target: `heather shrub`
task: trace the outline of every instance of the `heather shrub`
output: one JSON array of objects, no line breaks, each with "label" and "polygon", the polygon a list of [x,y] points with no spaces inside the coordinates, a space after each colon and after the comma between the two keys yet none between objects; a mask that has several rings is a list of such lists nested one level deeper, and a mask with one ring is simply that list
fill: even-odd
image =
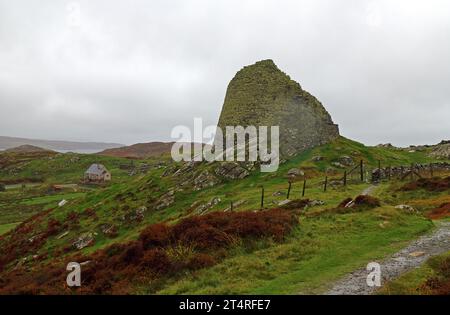
[{"label": "heather shrub", "polygon": [[155,224],[149,226],[141,232],[139,239],[141,240],[145,249],[148,249],[154,247],[162,247],[167,246],[170,242],[170,228],[166,224],[161,223]]},{"label": "heather shrub", "polygon": [[157,249],[151,249],[146,251],[140,262],[140,266],[145,269],[150,269],[154,272],[163,274],[168,272],[171,268],[171,262],[167,254],[163,250]]},{"label": "heather shrub", "polygon": [[376,198],[372,196],[366,195],[360,195],[355,198],[354,202],[357,207],[362,206],[366,207],[367,208],[373,208],[378,207],[381,205],[379,200]]}]

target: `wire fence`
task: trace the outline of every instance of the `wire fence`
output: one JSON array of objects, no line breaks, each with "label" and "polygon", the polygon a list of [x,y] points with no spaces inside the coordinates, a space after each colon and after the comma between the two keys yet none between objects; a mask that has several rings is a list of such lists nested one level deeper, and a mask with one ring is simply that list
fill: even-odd
[{"label": "wire fence", "polygon": [[[288,180],[284,189],[268,190],[262,185],[260,188],[260,208],[263,209],[268,199],[273,202],[277,198],[281,202],[288,200],[294,196],[297,198],[303,198],[307,196],[309,190],[314,189],[321,189],[325,194],[330,188],[335,189],[339,187],[345,187],[352,184],[371,183],[378,183],[383,181],[398,180],[413,180],[426,177],[434,177],[439,171],[450,171],[450,164],[446,162],[439,163],[419,164],[413,164],[406,166],[383,166],[383,162],[379,160],[376,166],[366,164],[362,159],[358,164],[349,169],[344,169],[338,174],[329,174],[327,171],[322,181],[313,181],[303,176],[304,179]],[[229,209],[232,211],[239,205],[231,200]]]}]

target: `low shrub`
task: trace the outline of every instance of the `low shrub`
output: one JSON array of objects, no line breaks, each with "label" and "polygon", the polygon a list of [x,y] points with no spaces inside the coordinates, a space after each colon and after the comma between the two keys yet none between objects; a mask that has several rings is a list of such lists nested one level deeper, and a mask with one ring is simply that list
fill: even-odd
[{"label": "low shrub", "polygon": [[[54,293],[62,294],[75,292],[89,294],[109,294],[115,292],[126,292],[132,281],[147,276],[159,281],[165,276],[185,270],[195,270],[208,267],[216,264],[217,259],[226,256],[226,249],[239,242],[264,238],[271,238],[277,241],[283,240],[296,224],[298,219],[289,211],[281,209],[253,212],[220,212],[186,218],[171,226],[161,223],[151,225],[144,229],[137,240],[119,244],[115,244],[87,256],[73,256],[66,261],[89,262],[83,267],[82,276],[82,287],[78,289],[60,289],[54,284],[64,282],[61,266],[63,262],[52,262],[34,271],[35,275],[25,272],[18,274],[13,271],[7,274],[1,274],[4,279],[0,284],[0,293],[16,293],[24,290],[31,294]],[[57,221],[49,221],[49,227],[58,226]],[[76,219],[76,215],[69,215],[71,219]],[[0,265],[5,265],[4,261],[0,260]],[[54,274],[51,270],[58,270]],[[39,285],[35,282],[39,279]]]},{"label": "low shrub", "polygon": [[308,199],[295,199],[297,200],[292,200],[292,201],[286,204],[281,206],[280,208],[284,209],[293,210],[300,209],[304,209],[310,202],[310,200]]},{"label": "low shrub", "polygon": [[450,203],[444,203],[439,206],[439,207],[432,210],[427,214],[427,217],[434,220],[445,218],[450,216]]},{"label": "low shrub", "polygon": [[167,225],[163,223],[155,224],[149,226],[142,231],[139,238],[142,242],[145,249],[156,247],[164,247],[168,245],[170,241],[170,229]]},{"label": "low shrub", "polygon": [[210,255],[203,253],[198,253],[190,258],[187,265],[187,268],[191,270],[195,270],[205,268],[212,266],[216,264],[216,259]]},{"label": "low shrub", "polygon": [[450,257],[440,258],[442,257],[434,257],[429,260],[428,264],[434,271],[434,275],[426,280],[424,284],[419,288],[423,291],[428,292],[433,295],[450,295]]},{"label": "low shrub", "polygon": [[433,177],[435,178],[421,178],[415,181],[409,182],[402,186],[399,190],[402,191],[411,191],[419,189],[424,189],[428,191],[435,192],[441,192],[450,189],[450,176],[449,176],[445,178]]},{"label": "low shrub", "polygon": [[379,200],[376,198],[372,196],[366,195],[358,195],[354,200],[355,205],[358,207],[375,208],[380,206],[381,205]]},{"label": "low shrub", "polygon": [[164,274],[170,271],[171,267],[171,262],[167,254],[163,250],[159,249],[151,249],[146,251],[140,262],[140,267],[145,269],[149,269],[154,272],[161,274]]}]

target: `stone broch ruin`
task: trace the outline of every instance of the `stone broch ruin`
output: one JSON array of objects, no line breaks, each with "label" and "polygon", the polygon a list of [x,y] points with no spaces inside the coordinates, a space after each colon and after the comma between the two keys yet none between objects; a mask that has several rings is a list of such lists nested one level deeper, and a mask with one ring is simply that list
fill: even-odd
[{"label": "stone broch ruin", "polygon": [[310,148],[330,142],[339,136],[338,126],[334,124],[329,114],[320,102],[313,96],[301,88],[300,84],[294,81],[286,74],[279,69],[272,60],[263,60],[239,70],[228,86],[221,114],[219,119],[218,126],[225,130],[225,126],[280,126],[280,156],[291,156]]}]

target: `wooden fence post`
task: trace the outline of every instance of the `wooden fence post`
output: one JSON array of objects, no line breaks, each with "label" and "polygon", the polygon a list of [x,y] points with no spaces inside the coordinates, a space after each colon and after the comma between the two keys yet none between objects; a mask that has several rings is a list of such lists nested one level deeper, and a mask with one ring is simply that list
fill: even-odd
[{"label": "wooden fence post", "polygon": [[261,209],[263,209],[264,205],[264,187],[262,187],[261,194]]},{"label": "wooden fence post", "polygon": [[388,169],[388,180],[392,179],[391,178],[391,166],[389,166]]},{"label": "wooden fence post", "polygon": [[430,171],[431,179],[434,175],[433,174],[433,167],[431,162],[430,165]]},{"label": "wooden fence post", "polygon": [[231,201],[230,204],[230,210],[233,211],[233,201]]},{"label": "wooden fence post", "polygon": [[411,164],[411,170],[410,168],[411,174],[411,182],[414,178],[414,166],[415,165]]},{"label": "wooden fence post", "polygon": [[363,181],[364,181],[363,166],[363,160],[360,160],[360,180]]},{"label": "wooden fence post", "polygon": [[287,194],[287,199],[289,199],[291,188],[292,183],[290,181],[288,182],[289,184]]},{"label": "wooden fence post", "polygon": [[305,195],[306,183],[306,179],[304,179],[302,193],[302,197],[306,196]]},{"label": "wooden fence post", "polygon": [[328,179],[326,175],[324,185],[324,192],[326,192],[327,188],[327,181]]}]

